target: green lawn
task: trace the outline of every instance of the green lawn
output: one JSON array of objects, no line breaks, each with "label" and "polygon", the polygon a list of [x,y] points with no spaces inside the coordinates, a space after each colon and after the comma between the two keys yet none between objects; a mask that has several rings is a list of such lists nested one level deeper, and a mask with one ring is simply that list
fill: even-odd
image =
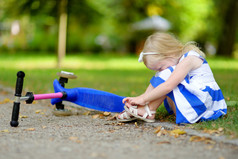
[{"label": "green lawn", "polygon": [[[71,80],[66,85],[67,88],[82,87],[87,87],[107,91],[123,96],[135,96],[141,94],[145,89],[149,83],[150,78],[153,76],[154,72],[146,69],[144,65],[137,62],[137,56],[103,54],[101,55],[84,55],[86,54],[69,55],[65,58],[62,69],[56,69],[56,55],[49,55],[41,53],[22,53],[20,54],[0,54],[0,84],[14,88],[16,80],[16,74],[20,69],[26,73],[24,84],[24,92],[28,91],[32,91],[35,93],[46,93],[53,92],[53,88],[52,84],[53,80],[57,78],[56,73],[61,70],[73,72],[79,77],[77,79]],[[217,82],[221,88],[226,99],[230,105],[229,101],[238,101],[238,60],[233,59],[215,58],[207,58],[208,62],[212,69]],[[213,129],[224,128],[224,133],[238,138],[238,105],[233,102],[232,106],[228,106],[228,115],[223,118],[210,122],[205,122],[191,125],[198,129]],[[174,122],[174,118],[168,115],[162,106],[158,111],[157,117],[161,120],[168,120]]]}]

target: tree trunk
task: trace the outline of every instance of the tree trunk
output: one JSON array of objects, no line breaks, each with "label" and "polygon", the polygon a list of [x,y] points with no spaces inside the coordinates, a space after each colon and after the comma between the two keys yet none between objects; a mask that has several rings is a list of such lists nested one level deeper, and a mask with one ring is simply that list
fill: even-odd
[{"label": "tree trunk", "polygon": [[238,17],[237,19],[238,13],[238,0],[229,0],[227,9],[225,13],[224,19],[223,26],[221,34],[218,45],[217,55],[232,57],[233,53],[234,45],[236,40],[236,36]]},{"label": "tree trunk", "polygon": [[58,57],[57,66],[60,68],[62,64],[62,62],[66,54],[66,42],[67,26],[67,1],[69,0],[61,0],[59,6],[59,29],[58,46]]}]

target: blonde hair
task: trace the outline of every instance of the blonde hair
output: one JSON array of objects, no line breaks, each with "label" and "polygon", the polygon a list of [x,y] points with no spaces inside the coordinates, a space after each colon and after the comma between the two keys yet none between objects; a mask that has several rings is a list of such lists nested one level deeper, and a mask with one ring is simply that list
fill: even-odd
[{"label": "blonde hair", "polygon": [[143,52],[155,52],[159,53],[155,55],[143,56],[143,60],[146,66],[148,62],[148,57],[154,57],[149,59],[151,60],[149,61],[161,60],[167,58],[174,58],[179,59],[182,55],[191,50],[193,50],[195,51],[203,57],[205,57],[205,55],[198,47],[196,43],[197,42],[189,42],[184,45],[172,35],[168,33],[158,32],[156,32],[148,37],[145,42],[143,50]]}]

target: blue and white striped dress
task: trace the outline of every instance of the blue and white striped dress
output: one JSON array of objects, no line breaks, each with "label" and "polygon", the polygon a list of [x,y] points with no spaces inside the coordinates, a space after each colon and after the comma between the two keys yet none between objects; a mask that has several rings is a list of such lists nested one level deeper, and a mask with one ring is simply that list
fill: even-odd
[{"label": "blue and white striped dress", "polygon": [[[200,121],[214,120],[218,118],[227,113],[227,106],[224,99],[223,95],[220,89],[213,76],[213,74],[206,60],[202,57],[195,51],[189,51],[181,57],[180,62],[186,57],[192,55],[196,56],[200,58],[204,61],[202,65],[197,69],[190,71],[184,80],[175,88],[171,92],[166,95],[171,98],[175,104],[176,108],[176,124],[187,123],[194,123]],[[150,82],[154,88],[167,80],[170,76],[176,66],[172,66],[160,72],[157,72],[152,78]],[[165,98],[164,104],[166,108],[169,113],[174,113]]]}]

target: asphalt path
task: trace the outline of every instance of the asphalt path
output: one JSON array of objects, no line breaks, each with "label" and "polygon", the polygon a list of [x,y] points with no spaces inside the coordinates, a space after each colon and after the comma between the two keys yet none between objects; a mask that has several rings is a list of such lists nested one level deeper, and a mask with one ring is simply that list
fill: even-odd
[{"label": "asphalt path", "polygon": [[[53,106],[51,106],[49,100],[40,101],[29,105],[22,103],[20,110],[19,127],[10,127],[10,122],[14,97],[13,90],[0,86],[0,159],[41,159],[54,158],[61,159],[65,158],[70,159],[92,159],[90,158],[117,159],[132,158],[145,159],[149,158],[184,159],[188,158],[199,159],[237,159],[238,153],[238,145],[214,139],[208,140],[209,139],[193,141],[191,139],[192,135],[188,133],[176,136],[169,133],[161,134],[155,133],[155,128],[159,127],[167,132],[176,129],[184,130],[181,128],[172,123],[168,125],[158,121],[153,124],[148,124],[140,121],[123,124],[111,119],[114,114],[107,116],[109,114],[101,114],[101,112],[92,111],[82,108],[76,108],[66,107],[73,111],[74,115],[63,117],[59,117],[52,114]],[[200,132],[190,130],[196,132],[194,136],[199,136]],[[189,130],[184,131],[189,132]]]}]

